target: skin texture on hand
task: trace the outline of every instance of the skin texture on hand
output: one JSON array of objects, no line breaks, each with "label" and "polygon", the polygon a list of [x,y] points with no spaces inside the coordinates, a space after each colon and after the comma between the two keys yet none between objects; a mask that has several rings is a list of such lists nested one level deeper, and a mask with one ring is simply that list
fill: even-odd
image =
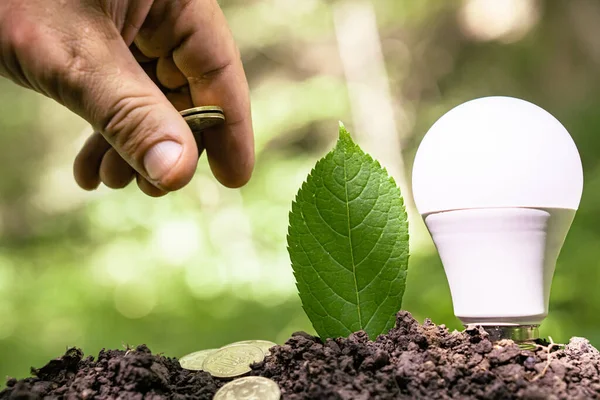
[{"label": "skin texture on hand", "polygon": [[[23,86],[52,98],[87,120],[95,130],[74,160],[74,173],[77,183],[86,190],[93,190],[102,182],[110,188],[123,188],[135,178],[141,190],[150,196],[159,196],[182,187],[192,179],[201,152],[205,149],[211,169],[218,180],[227,187],[240,187],[250,179],[254,163],[254,148],[248,87],[239,54],[223,14],[215,0],[0,0],[0,74]],[[201,143],[197,143],[178,110],[203,105],[216,105],[224,109],[226,121],[224,125],[204,131]]]}]

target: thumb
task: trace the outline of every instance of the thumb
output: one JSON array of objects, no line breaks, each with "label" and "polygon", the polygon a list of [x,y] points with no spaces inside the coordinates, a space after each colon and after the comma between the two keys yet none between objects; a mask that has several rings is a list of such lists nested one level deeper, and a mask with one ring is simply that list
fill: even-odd
[{"label": "thumb", "polygon": [[56,46],[49,45],[49,39],[43,29],[30,25],[20,29],[14,42],[15,57],[28,78],[28,85],[60,102],[88,121],[137,172],[158,188],[168,191],[177,190],[189,182],[194,174],[198,159],[198,149],[190,128],[174,107],[138,64],[113,23],[107,18],[104,22],[91,21],[85,33],[76,37],[53,37]]},{"label": "thumb", "polygon": [[[157,187],[167,191],[178,190],[190,181],[195,171],[198,159],[198,149],[190,128],[174,107],[138,64],[124,42],[119,38],[104,43],[99,37],[96,43],[98,55],[86,54],[87,59],[82,62],[91,64],[85,70],[98,71],[82,75],[79,83],[83,115],[106,139],[125,160],[140,174]],[[92,65],[97,60],[108,60],[100,65]]]}]

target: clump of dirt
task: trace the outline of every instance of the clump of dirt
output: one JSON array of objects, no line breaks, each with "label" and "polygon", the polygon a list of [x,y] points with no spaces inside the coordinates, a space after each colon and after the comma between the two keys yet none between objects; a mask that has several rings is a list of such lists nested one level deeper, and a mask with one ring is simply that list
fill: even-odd
[{"label": "clump of dirt", "polygon": [[324,343],[319,339],[303,333],[294,334],[285,344],[274,349],[271,356],[255,367],[255,372],[278,382],[286,399],[446,399],[450,398],[471,399],[592,399],[600,396],[600,353],[584,338],[574,338],[562,349],[558,345],[538,346],[532,350],[524,350],[512,341],[492,343],[483,330],[471,329],[461,332],[450,332],[443,326],[436,326],[427,319],[422,326],[407,312],[398,312],[396,326],[388,334],[379,336],[376,341],[369,341],[365,332],[358,332],[345,339],[328,339]]},{"label": "clump of dirt", "polygon": [[150,399],[154,400],[165,399],[211,399],[218,387],[223,384],[212,378],[208,373],[183,370],[176,359],[153,354],[144,344],[132,350],[101,350],[96,361],[91,357],[83,358],[83,352],[75,348],[69,349],[62,357],[52,360],[45,367],[31,370],[33,377],[22,380],[8,379],[6,389],[0,393],[0,399],[98,399]]},{"label": "clump of dirt", "polygon": [[[264,361],[254,365],[250,374],[271,378],[280,385],[284,399],[296,400],[303,399],[451,399],[591,399],[600,397],[600,353],[584,338],[573,338],[567,346],[551,345],[537,345],[534,349],[524,350],[511,341],[492,343],[483,330],[471,329],[461,332],[449,332],[443,325],[437,326],[427,320],[421,325],[407,312],[398,312],[395,329],[371,342],[363,331],[346,338],[322,340],[302,332],[295,333],[284,345],[275,347]],[[43,368],[31,370],[34,376],[20,381],[9,379],[0,399],[75,398],[92,399],[210,399],[225,381],[212,378],[208,373],[182,370],[176,359],[154,355],[143,345],[133,351],[103,350],[95,362],[91,357],[84,358],[80,350],[72,349],[59,359],[53,360]]]}]

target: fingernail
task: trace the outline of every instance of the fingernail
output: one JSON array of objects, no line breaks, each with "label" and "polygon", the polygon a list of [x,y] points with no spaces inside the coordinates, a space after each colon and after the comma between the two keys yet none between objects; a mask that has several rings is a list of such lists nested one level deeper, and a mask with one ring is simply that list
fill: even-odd
[{"label": "fingernail", "polygon": [[156,144],[148,151],[144,157],[144,166],[151,180],[159,181],[175,166],[181,155],[182,151],[182,147],[179,143],[172,141],[164,141]]}]

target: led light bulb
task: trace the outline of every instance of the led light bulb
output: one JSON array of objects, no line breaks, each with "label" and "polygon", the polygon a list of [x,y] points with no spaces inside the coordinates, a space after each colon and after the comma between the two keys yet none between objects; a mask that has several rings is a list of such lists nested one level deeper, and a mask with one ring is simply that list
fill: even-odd
[{"label": "led light bulb", "polygon": [[413,192],[416,205],[425,222],[440,255],[450,287],[455,315],[466,325],[481,325],[498,338],[532,339],[537,333],[537,327],[547,315],[551,283],[557,258],[580,202],[583,186],[583,174],[580,156],[570,135],[559,121],[540,107],[523,100],[507,97],[487,97],[470,101],[456,107],[441,117],[426,134],[417,151],[412,174]]}]

